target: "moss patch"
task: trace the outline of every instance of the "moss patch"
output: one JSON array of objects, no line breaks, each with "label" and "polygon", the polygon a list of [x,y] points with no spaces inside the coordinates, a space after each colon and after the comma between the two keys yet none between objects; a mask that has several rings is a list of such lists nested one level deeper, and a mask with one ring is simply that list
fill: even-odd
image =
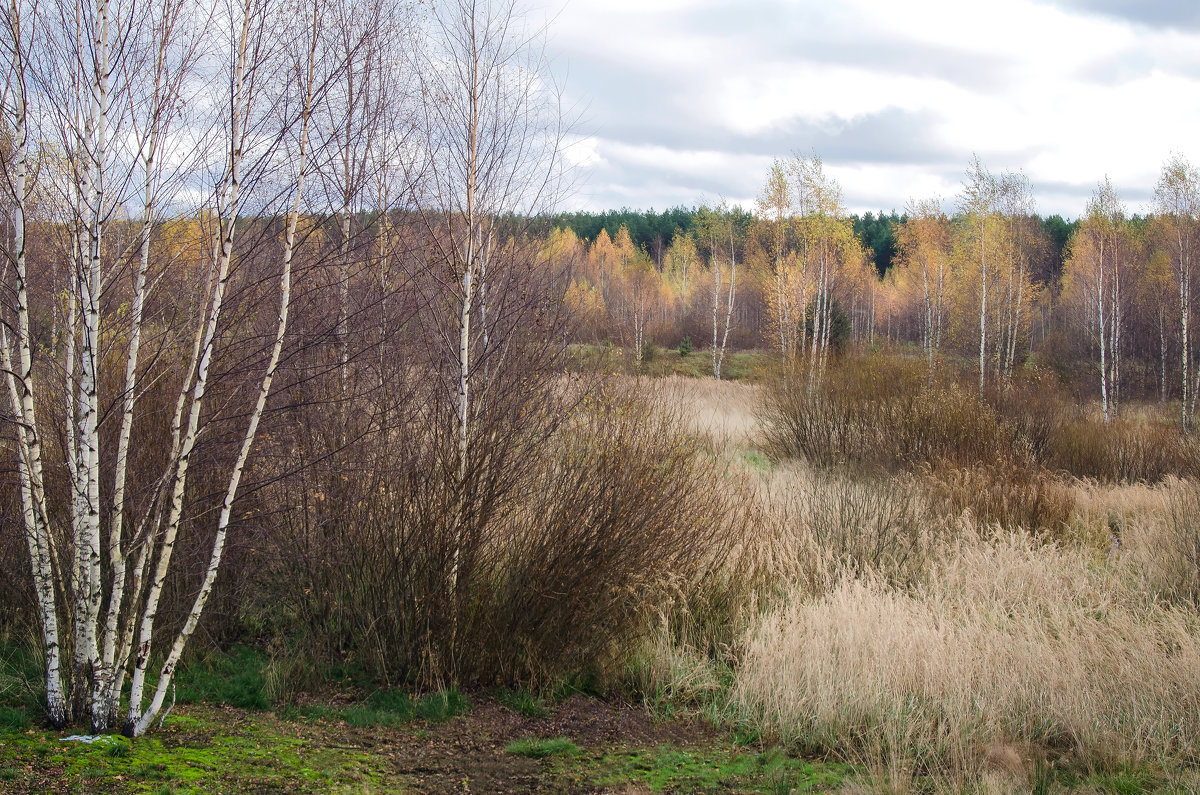
[{"label": "moss patch", "polygon": [[47,788],[93,792],[141,792],[150,791],[199,792],[277,789],[303,792],[390,791],[383,771],[384,761],[359,748],[303,737],[288,724],[267,713],[224,712],[205,707],[189,707],[189,714],[169,717],[162,730],[132,741],[119,737],[103,737],[92,743],[64,742],[57,733],[38,731],[0,733],[0,768],[5,778],[30,791]]}]

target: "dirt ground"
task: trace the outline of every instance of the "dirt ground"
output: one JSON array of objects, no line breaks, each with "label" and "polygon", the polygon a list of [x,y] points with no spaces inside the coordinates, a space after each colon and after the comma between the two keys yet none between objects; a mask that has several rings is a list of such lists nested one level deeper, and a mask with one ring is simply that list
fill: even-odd
[{"label": "dirt ground", "polygon": [[486,793],[574,792],[583,793],[607,791],[561,776],[547,775],[548,763],[504,752],[507,744],[526,737],[548,738],[564,736],[592,755],[637,748],[650,748],[666,745],[685,748],[714,743],[714,731],[698,721],[655,721],[644,709],[602,701],[577,695],[551,708],[549,716],[538,718],[528,717],[490,700],[475,701],[470,713],[423,732],[376,729],[348,730],[344,740],[390,761],[396,774],[418,791],[433,793],[467,792]]}]

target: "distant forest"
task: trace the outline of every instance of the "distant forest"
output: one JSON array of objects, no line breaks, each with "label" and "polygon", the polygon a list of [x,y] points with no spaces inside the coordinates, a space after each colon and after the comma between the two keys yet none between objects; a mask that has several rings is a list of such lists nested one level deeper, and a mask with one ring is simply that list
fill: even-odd
[{"label": "distant forest", "polygon": [[[557,214],[550,221],[550,227],[570,228],[583,242],[592,243],[603,229],[613,235],[624,225],[634,244],[647,253],[661,270],[663,259],[677,231],[695,233],[699,207],[676,206],[662,211],[624,208],[592,212],[584,211]],[[907,215],[893,211],[849,215],[854,233],[869,255],[881,279],[891,269],[896,253],[895,228],[909,220]],[[1044,258],[1033,271],[1034,281],[1043,285],[1061,276],[1066,244],[1080,222],[1066,220],[1059,214],[1038,217],[1049,245]],[[738,226],[747,232],[754,221],[754,214],[735,206],[730,212]]]}]

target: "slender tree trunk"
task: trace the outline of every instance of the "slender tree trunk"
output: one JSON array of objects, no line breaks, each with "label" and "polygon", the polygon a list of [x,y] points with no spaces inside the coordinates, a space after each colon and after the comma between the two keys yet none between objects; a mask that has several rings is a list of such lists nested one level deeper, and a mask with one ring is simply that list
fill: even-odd
[{"label": "slender tree trunk", "polygon": [[1165,403],[1167,398],[1166,389],[1166,373],[1167,351],[1165,332],[1164,312],[1164,308],[1160,303],[1158,315],[1158,321],[1160,341],[1160,403]]},{"label": "slender tree trunk", "polygon": [[986,358],[987,282],[988,276],[986,266],[986,219],[980,219],[980,238],[981,288],[980,311],[979,374],[979,385],[980,395],[983,395],[986,382]]},{"label": "slender tree trunk", "polygon": [[711,351],[713,375],[715,379],[720,380],[721,376],[721,361],[718,354],[718,330],[719,304],[721,288],[720,271],[720,265],[714,249],[710,244],[711,258],[711,267],[714,279],[712,309],[712,344]]},{"label": "slender tree trunk", "polygon": [[1096,305],[1098,320],[1098,333],[1100,364],[1100,378],[1102,413],[1105,425],[1109,425],[1109,402],[1108,373],[1106,358],[1106,339],[1108,331],[1105,320],[1104,271],[1104,244],[1101,240],[1099,251],[1099,259],[1096,283]]},{"label": "slender tree trunk", "polygon": [[33,576],[45,667],[47,718],[54,727],[61,728],[70,720],[69,705],[64,686],[57,600],[55,554],[45,496],[42,450],[33,392],[32,349],[27,272],[26,232],[26,208],[29,197],[29,132],[26,81],[25,41],[20,10],[14,0],[10,0],[6,22],[12,47],[13,59],[10,83],[13,123],[11,174],[13,227],[12,258],[15,273],[17,362],[14,362],[7,328],[0,326],[0,351],[16,424],[18,451],[18,479],[26,541]]},{"label": "slender tree trunk", "polygon": [[[183,626],[177,635],[160,670],[158,682],[148,708],[135,718],[135,706],[131,696],[130,717],[125,730],[132,736],[139,736],[148,729],[161,710],[178,661],[203,612],[219,569],[232,512],[246,464],[255,440],[280,358],[289,320],[292,266],[295,248],[295,236],[307,173],[309,126],[315,94],[315,69],[319,10],[315,5],[312,12],[304,101],[300,122],[297,178],[286,230],[280,284],[280,305],[274,341],[255,404],[227,485],[209,561],[204,578]],[[201,363],[202,376],[197,378],[197,386],[206,380],[207,366],[211,356],[211,346],[206,346]],[[232,222],[231,233],[225,236],[222,247],[222,262],[232,242]],[[221,305],[215,301],[210,320],[215,323]],[[197,417],[201,394],[193,401],[193,418]],[[223,293],[223,280],[218,280],[217,291]],[[140,692],[136,707],[140,709]],[[193,419],[188,431],[195,427]]]},{"label": "slender tree trunk", "polygon": [[[237,44],[232,84],[232,98],[226,169],[220,189],[217,219],[220,226],[206,319],[198,328],[193,371],[180,391],[172,435],[177,439],[174,469],[157,561],[142,610],[127,718],[123,730],[132,737],[144,732],[149,725],[143,710],[143,696],[159,602],[169,569],[182,516],[190,457],[195,445],[222,308],[228,282],[242,183],[242,163],[245,149],[247,120],[251,100],[248,73],[250,69],[251,0],[246,0],[241,8],[242,23]],[[181,431],[182,415],[189,402],[188,389],[192,382],[186,429]],[[169,680],[174,663],[159,680],[163,688]]]},{"label": "slender tree trunk", "polygon": [[737,266],[734,242],[732,220],[730,230],[730,249],[731,259],[729,287],[727,298],[724,327],[716,368],[717,378],[719,379],[727,344],[735,302],[737,278]]}]

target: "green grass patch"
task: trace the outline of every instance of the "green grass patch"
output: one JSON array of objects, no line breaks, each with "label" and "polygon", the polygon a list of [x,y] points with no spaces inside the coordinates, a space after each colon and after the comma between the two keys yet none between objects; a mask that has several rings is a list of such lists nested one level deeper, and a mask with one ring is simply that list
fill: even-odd
[{"label": "green grass patch", "polygon": [[[674,375],[697,378],[713,378],[711,351],[693,349],[682,356],[677,349],[666,349],[655,346],[644,350],[644,359],[639,368],[634,365],[634,357],[619,346],[608,344],[573,344],[569,346],[567,365],[568,369],[611,374],[638,374],[661,377]],[[755,382],[764,380],[774,369],[777,357],[766,351],[753,350],[739,351],[727,350],[722,364],[722,378]]]},{"label": "green grass patch", "polygon": [[283,720],[294,721],[340,721],[356,728],[385,727],[399,727],[421,720],[434,725],[470,711],[470,702],[457,688],[428,694],[414,701],[410,694],[397,690],[383,690],[374,692],[362,702],[344,707],[337,707],[321,704],[297,705],[283,705],[276,710],[276,715]]},{"label": "green grass patch", "polygon": [[15,731],[22,731],[29,728],[31,725],[30,715],[23,709],[0,705],[0,730]]},{"label": "green grass patch", "polygon": [[581,753],[583,749],[567,738],[562,736],[553,738],[525,738],[509,743],[504,749],[508,753],[535,759],[541,759],[556,756],[567,756],[574,757]]},{"label": "green grass patch", "polygon": [[742,752],[711,748],[678,749],[661,747],[653,750],[630,751],[607,755],[598,761],[594,773],[594,783],[605,788],[637,783],[648,787],[654,791],[726,791],[803,793],[828,791],[838,788],[855,770],[847,764],[819,762],[793,757],[778,748],[762,752]]},{"label": "green grass patch", "polygon": [[1040,771],[1034,789],[1052,793],[1061,790],[1101,793],[1108,795],[1141,795],[1150,793],[1190,791],[1190,786],[1172,786],[1164,772],[1147,768],[1127,768],[1104,772],[1098,771],[1084,775],[1069,769],[1051,769]]},{"label": "green grass patch", "polygon": [[251,647],[239,646],[226,653],[211,653],[202,658],[180,666],[176,679],[177,699],[180,703],[196,703],[227,704],[241,709],[264,710],[271,706],[265,673],[268,661],[263,653]]},{"label": "green grass patch", "polygon": [[576,757],[584,751],[565,737],[524,737],[524,739],[511,742],[503,748],[506,752],[531,759],[545,759],[549,757]]},{"label": "green grass patch", "polygon": [[161,731],[130,741],[114,734],[91,743],[62,741],[54,732],[0,733],[0,770],[13,772],[2,777],[29,789],[90,792],[169,791],[197,792],[267,791],[327,792],[332,791],[389,791],[386,761],[345,743],[305,739],[269,713],[243,713],[234,721],[226,714],[203,706],[182,708],[199,716],[172,716]]},{"label": "green grass patch", "polygon": [[112,736],[110,740],[105,745],[103,752],[104,756],[115,759],[125,758],[131,755],[132,749],[130,741],[124,737]]},{"label": "green grass patch", "polygon": [[462,714],[466,714],[470,708],[470,700],[455,687],[447,690],[430,693],[420,698],[414,705],[414,712],[417,717],[430,723],[440,723]]},{"label": "green grass patch", "polygon": [[400,715],[405,715],[411,718],[415,713],[414,703],[411,696],[407,692],[399,690],[377,690],[368,697],[367,702],[374,709],[391,712]]},{"label": "green grass patch", "polygon": [[529,718],[545,718],[549,713],[544,698],[524,689],[517,690],[501,689],[496,692],[496,699],[500,704]]},{"label": "green grass patch", "polygon": [[759,451],[748,450],[741,452],[741,459],[746,468],[753,471],[766,473],[771,471],[774,465],[773,460],[767,455]]}]

